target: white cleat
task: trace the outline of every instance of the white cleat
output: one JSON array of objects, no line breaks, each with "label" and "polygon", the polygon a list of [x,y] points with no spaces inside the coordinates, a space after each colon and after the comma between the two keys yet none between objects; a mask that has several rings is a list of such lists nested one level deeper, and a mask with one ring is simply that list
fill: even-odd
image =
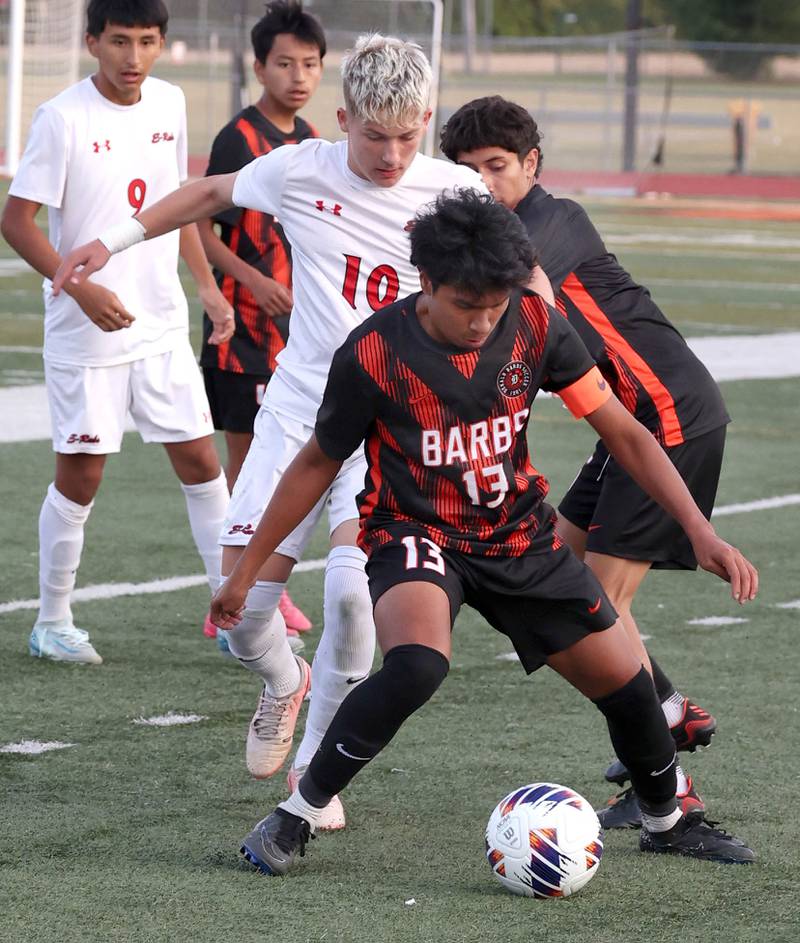
[{"label": "white cleat", "polygon": [[294,693],[281,698],[272,697],[264,687],[249,727],[246,746],[246,756],[247,768],[253,777],[259,779],[268,778],[279,770],[291,749],[294,731],[301,705],[311,685],[311,670],[307,662],[295,654],[301,675],[300,684]]},{"label": "white cleat", "polygon": [[36,657],[44,657],[58,661],[88,664],[101,664],[103,660],[89,641],[88,631],[76,628],[69,619],[53,622],[37,622],[32,629],[29,641],[29,653]]},{"label": "white cleat", "polygon": [[[315,825],[315,831],[331,831],[344,829],[346,825],[346,820],[344,808],[338,795],[333,797],[329,803],[322,811]],[[294,792],[302,776],[305,772],[305,768],[296,769],[293,765],[287,774],[287,782],[290,793]]]}]

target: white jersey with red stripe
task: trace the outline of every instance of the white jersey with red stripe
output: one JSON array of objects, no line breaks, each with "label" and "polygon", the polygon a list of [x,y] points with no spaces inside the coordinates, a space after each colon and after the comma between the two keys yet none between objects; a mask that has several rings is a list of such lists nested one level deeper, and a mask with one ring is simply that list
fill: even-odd
[{"label": "white jersey with red stripe", "polygon": [[238,173],[233,192],[234,204],[278,216],[292,247],[294,304],[288,345],[278,356],[278,368],[267,387],[266,404],[312,427],[323,396],[332,357],[351,331],[379,308],[419,289],[419,273],[411,264],[408,225],[418,210],[445,191],[458,187],[470,187],[487,192],[478,174],[465,167],[417,154],[400,181],[392,187],[381,187],[356,175],[347,165],[347,141],[331,142],[315,139],[285,146],[253,161]]},{"label": "white jersey with red stripe", "polygon": [[[11,195],[48,206],[49,240],[60,255],[97,237],[97,233],[142,210],[177,188],[187,175],[187,147],[184,93],[176,86],[149,76],[142,84],[140,101],[128,106],[112,103],[99,92],[90,77],[79,82],[37,108],[21,163],[9,190]],[[54,362],[92,366],[108,366],[167,352],[183,341],[188,332],[188,310],[177,272],[179,237],[178,231],[141,243],[114,257],[91,280],[112,290],[136,320],[129,329],[106,333],[100,330],[65,292],[54,298],[49,279],[44,282],[45,314],[45,358]]]}]

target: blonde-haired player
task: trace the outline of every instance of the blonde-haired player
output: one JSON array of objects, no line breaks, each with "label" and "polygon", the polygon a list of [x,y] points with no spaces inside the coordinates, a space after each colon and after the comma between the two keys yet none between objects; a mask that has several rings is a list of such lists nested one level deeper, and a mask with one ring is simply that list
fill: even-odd
[{"label": "blonde-haired player", "polygon": [[[110,252],[236,205],[278,215],[293,249],[294,301],[289,342],[281,354],[254,428],[255,438],[234,489],[223,535],[223,573],[229,573],[247,545],[284,470],[312,433],[333,354],[350,332],[374,311],[417,289],[420,277],[409,261],[408,224],[419,208],[455,186],[486,190],[475,172],[417,153],[430,118],[431,69],[420,47],[396,38],[373,35],[360,38],[342,65],[344,106],[338,110],[338,122],[348,139],[334,143],[318,139],[286,146],[255,160],[235,174],[207,178],[187,186],[105,236],[71,253],[60,270],[56,287],[78,283],[108,262]],[[310,683],[309,665],[294,656],[274,615],[282,589],[324,509],[328,508],[331,546],[325,574],[323,634],[313,662],[313,691],[306,731],[288,778],[292,789],[315,752],[330,721],[346,694],[370,673],[374,651],[374,626],[365,570],[366,556],[356,545],[358,514],[356,497],[364,486],[366,462],[359,449],[346,462],[313,511],[265,563],[248,595],[241,623],[229,634],[230,649],[265,685],[248,734],[247,762],[253,776],[268,777],[279,770],[290,750],[297,715]],[[328,807],[319,827],[343,827],[344,813],[337,797]]]}]

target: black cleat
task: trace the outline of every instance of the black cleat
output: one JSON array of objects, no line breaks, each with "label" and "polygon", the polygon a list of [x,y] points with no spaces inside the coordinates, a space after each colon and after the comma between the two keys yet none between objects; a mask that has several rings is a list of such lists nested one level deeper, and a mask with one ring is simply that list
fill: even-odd
[{"label": "black cleat", "polygon": [[642,829],[640,836],[640,850],[644,852],[681,855],[709,861],[730,864],[751,864],[755,859],[755,853],[741,840],[715,827],[718,823],[705,821],[701,813],[692,813],[681,818],[674,827],[664,832],[652,832]]},{"label": "black cleat", "polygon": [[[596,811],[601,826],[606,829],[640,828],[642,823],[639,802],[633,788],[629,788],[612,798],[604,808]],[[688,786],[686,793],[677,793],[678,805],[682,812],[686,816],[692,813],[704,813],[705,805],[701,797],[695,789],[691,778],[687,778]]]},{"label": "black cleat", "polygon": [[[682,718],[670,730],[674,740],[677,751],[695,752],[698,748],[708,746],[717,728],[716,719],[708,712],[686,698],[684,702]],[[605,779],[609,782],[623,787],[630,778],[629,771],[619,759],[615,758],[605,772]]]},{"label": "black cleat", "polygon": [[245,859],[265,874],[276,875],[285,875],[291,867],[297,854],[304,856],[306,843],[314,836],[307,821],[280,808],[276,808],[272,813],[258,823],[244,839],[240,850]]}]

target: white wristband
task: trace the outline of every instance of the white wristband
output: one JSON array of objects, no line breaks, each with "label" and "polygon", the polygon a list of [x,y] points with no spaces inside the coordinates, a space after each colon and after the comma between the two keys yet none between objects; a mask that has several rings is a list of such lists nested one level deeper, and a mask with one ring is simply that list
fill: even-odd
[{"label": "white wristband", "polygon": [[134,217],[124,222],[111,227],[97,237],[112,255],[117,253],[144,240],[146,235],[146,231],[143,225]]}]

